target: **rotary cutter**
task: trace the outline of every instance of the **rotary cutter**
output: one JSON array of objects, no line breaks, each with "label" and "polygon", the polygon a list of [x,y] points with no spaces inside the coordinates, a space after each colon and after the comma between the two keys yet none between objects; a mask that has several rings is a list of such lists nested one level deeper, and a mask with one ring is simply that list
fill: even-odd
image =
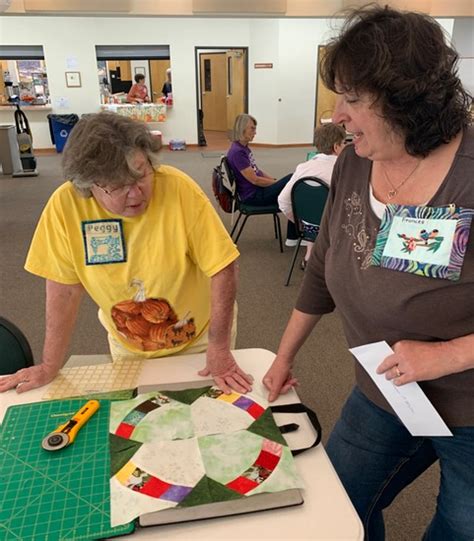
[{"label": "rotary cutter", "polygon": [[42,442],[43,449],[50,451],[57,451],[71,444],[84,424],[90,419],[95,412],[99,409],[100,405],[97,400],[89,400],[76,414],[69,420],[65,423],[59,426],[52,432],[45,437]]}]

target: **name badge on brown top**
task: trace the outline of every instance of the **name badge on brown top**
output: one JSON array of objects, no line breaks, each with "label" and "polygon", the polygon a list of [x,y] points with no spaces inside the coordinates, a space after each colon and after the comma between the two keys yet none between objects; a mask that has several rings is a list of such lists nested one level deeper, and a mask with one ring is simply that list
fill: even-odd
[{"label": "name badge on brown top", "polygon": [[441,207],[413,206],[388,204],[377,237],[375,248],[372,258],[371,265],[432,278],[445,279],[456,281],[460,278],[468,241],[474,210],[453,205]]}]

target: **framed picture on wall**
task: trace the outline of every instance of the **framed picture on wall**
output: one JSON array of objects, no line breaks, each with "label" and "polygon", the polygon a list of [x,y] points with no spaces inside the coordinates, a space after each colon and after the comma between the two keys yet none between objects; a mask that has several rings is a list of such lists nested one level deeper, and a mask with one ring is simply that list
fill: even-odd
[{"label": "framed picture on wall", "polygon": [[138,67],[134,67],[134,71],[135,75],[140,74],[145,75],[146,73],[145,67],[141,67],[137,66]]},{"label": "framed picture on wall", "polygon": [[81,77],[80,72],[65,72],[66,78],[66,83],[67,87],[81,87]]}]

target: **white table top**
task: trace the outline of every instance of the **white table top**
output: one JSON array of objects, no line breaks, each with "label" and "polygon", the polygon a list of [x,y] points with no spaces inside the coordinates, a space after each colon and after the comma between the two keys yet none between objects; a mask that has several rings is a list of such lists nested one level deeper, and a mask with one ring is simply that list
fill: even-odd
[{"label": "white table top", "polygon": [[[363,527],[328,458],[322,444],[296,457],[297,468],[305,484],[303,505],[248,514],[186,523],[137,529],[132,537],[127,537],[129,541],[187,539],[219,540],[223,539],[249,541],[254,540],[331,540],[346,541],[363,539]],[[196,372],[204,366],[205,354],[177,356],[146,361],[138,385],[187,382],[201,379]],[[261,380],[275,356],[272,352],[261,349],[246,349],[233,352],[241,368],[255,376],[254,391],[266,396]],[[311,425],[304,414],[300,415],[276,414],[278,424],[297,422],[302,430],[284,435],[292,449],[311,445]],[[10,391],[0,395],[0,421],[10,405],[40,401],[48,387],[44,387],[22,394]],[[111,361],[108,355],[91,356],[72,356],[66,366],[76,366],[80,364],[94,364]],[[300,402],[297,394],[293,391],[277,400],[274,405]]]}]

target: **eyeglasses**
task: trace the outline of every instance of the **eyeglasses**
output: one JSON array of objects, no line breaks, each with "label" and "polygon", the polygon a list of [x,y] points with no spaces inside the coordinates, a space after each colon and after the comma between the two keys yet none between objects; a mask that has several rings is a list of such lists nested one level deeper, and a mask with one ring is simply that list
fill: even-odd
[{"label": "eyeglasses", "polygon": [[93,184],[98,188],[104,193],[111,198],[117,199],[126,197],[134,186],[140,189],[146,185],[149,179],[149,175],[153,170],[152,164],[149,164],[146,171],[143,176],[138,179],[134,182],[130,184],[125,185],[110,189],[102,186],[96,183]]}]

